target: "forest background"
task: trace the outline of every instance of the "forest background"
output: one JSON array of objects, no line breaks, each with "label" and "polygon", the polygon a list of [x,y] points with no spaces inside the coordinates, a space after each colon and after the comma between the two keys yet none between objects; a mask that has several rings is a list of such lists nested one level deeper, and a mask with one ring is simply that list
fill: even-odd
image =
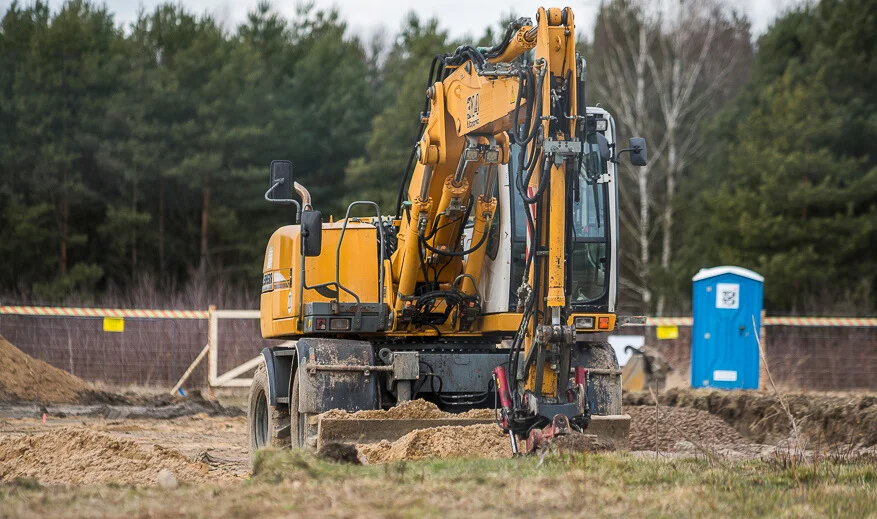
[{"label": "forest background", "polygon": [[[292,159],[297,180],[309,187],[318,210],[338,218],[351,200],[375,199],[387,214],[392,208],[419,122],[431,59],[464,43],[486,46],[497,42],[509,20],[528,13],[498,13],[497,23],[470,37],[455,39],[436,21],[410,15],[394,33],[365,38],[352,33],[335,11],[304,5],[288,20],[262,3],[232,30],[171,2],[141,13],[135,23],[123,25],[101,4],[73,0],[51,9],[43,2],[9,5],[0,24],[0,300],[7,302],[165,307],[194,306],[256,307],[265,242],[276,227],[292,222],[291,209],[264,203],[270,159]],[[755,40],[749,19],[713,0],[683,0],[669,4],[630,0],[614,0],[603,3],[591,31],[577,36],[589,66],[589,102],[610,109],[619,124],[619,140],[641,135],[649,142],[650,162],[646,168],[622,167],[620,180],[621,290],[622,312],[670,315],[690,312],[691,278],[700,268],[726,264],[744,266],[765,275],[765,305],[771,313],[873,315],[877,306],[877,6],[877,0],[825,0],[790,8]]]}]

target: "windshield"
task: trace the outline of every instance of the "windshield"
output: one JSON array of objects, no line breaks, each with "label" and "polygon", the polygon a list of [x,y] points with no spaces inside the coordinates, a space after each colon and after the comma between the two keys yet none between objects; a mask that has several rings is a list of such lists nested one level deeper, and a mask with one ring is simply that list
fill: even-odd
[{"label": "windshield", "polygon": [[573,235],[571,297],[573,303],[588,302],[599,298],[604,294],[607,282],[608,252],[608,221],[606,207],[609,186],[605,183],[598,183],[597,179],[606,173],[606,162],[597,149],[596,133],[588,136],[585,159],[578,180],[578,192],[572,203],[572,221]]}]

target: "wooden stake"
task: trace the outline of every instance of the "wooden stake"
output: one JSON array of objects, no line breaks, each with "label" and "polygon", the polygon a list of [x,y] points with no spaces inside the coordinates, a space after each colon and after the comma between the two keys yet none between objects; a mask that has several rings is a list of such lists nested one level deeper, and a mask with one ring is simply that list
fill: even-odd
[{"label": "wooden stake", "polygon": [[210,349],[210,344],[207,344],[202,350],[193,362],[179,380],[171,391],[171,395],[176,395],[178,391],[185,382],[191,375],[194,370],[197,366],[204,358],[208,353]]}]

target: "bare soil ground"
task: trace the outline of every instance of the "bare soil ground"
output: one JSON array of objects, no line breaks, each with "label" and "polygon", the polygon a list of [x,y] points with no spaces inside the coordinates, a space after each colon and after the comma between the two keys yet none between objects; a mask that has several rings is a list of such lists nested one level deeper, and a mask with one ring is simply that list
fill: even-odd
[{"label": "bare soil ground", "polygon": [[640,451],[650,450],[673,451],[680,448],[686,449],[692,444],[714,447],[737,446],[753,442],[746,440],[729,425],[719,418],[703,411],[683,408],[656,408],[652,406],[631,406],[624,410],[631,416],[632,425],[628,442],[629,450]]},{"label": "bare soil ground", "polygon": [[[853,449],[877,446],[877,395],[859,393],[844,394],[791,392],[781,395],[796,422],[802,442],[813,448],[842,445]],[[657,396],[661,407],[700,410],[720,418],[735,429],[740,435],[755,443],[774,444],[789,441],[792,424],[780,400],[775,394],[767,392],[670,389]],[[654,399],[649,393],[631,393],[624,396],[624,406],[654,406]]]},{"label": "bare soil ground", "polygon": [[[0,480],[12,480],[22,478],[34,479],[46,484],[83,484],[106,483],[137,485],[155,484],[163,470],[170,472],[175,480],[187,482],[202,482],[211,480],[208,465],[185,456],[178,451],[155,444],[149,449],[134,442],[79,426],[67,426],[49,432],[0,442]],[[214,474],[213,478],[221,478],[222,474]]]},{"label": "bare soil ground", "polygon": [[[631,444],[643,452],[517,458],[509,460],[508,439],[497,427],[489,424],[461,430],[451,427],[415,432],[391,444],[375,444],[363,447],[372,465],[360,466],[327,462],[298,451],[263,452],[258,458],[255,473],[251,475],[246,448],[246,425],[244,417],[193,415],[169,419],[137,418],[110,419],[100,416],[0,418],[0,516],[205,516],[239,516],[243,515],[355,517],[365,515],[400,517],[452,515],[516,516],[581,514],[581,500],[586,500],[596,516],[639,515],[793,515],[867,516],[877,514],[877,463],[864,457],[829,457],[798,459],[763,453],[761,445],[748,440],[715,415],[697,409],[659,407],[658,458],[646,454],[654,449],[655,406],[631,406],[632,423]],[[170,489],[156,485],[161,469],[170,470],[181,485]]]},{"label": "bare soil ground", "polygon": [[[632,417],[629,453],[547,455],[512,459],[507,438],[495,424],[417,430],[395,441],[358,446],[368,465],[329,462],[300,451],[266,451],[259,454],[252,475],[246,445],[246,422],[241,407],[223,406],[195,393],[186,398],[101,391],[1,344],[13,371],[0,360],[0,450],[0,516],[156,516],[203,515],[336,516],[516,516],[581,514],[583,501],[596,516],[641,515],[785,515],[876,516],[877,508],[877,402],[872,395],[789,395],[792,412],[805,434],[828,444],[848,447],[836,450],[789,444],[789,421],[776,398],[761,394],[670,390],[659,396],[659,407],[643,395],[626,395],[626,410]],[[330,414],[335,418],[446,418],[450,416],[427,402],[416,401],[392,410]],[[462,415],[467,418],[493,418],[493,410],[479,410]],[[40,393],[29,391],[25,374],[39,380]],[[178,484],[167,484],[168,471]]]},{"label": "bare soil ground", "polygon": [[[48,418],[45,423],[39,418],[0,418],[0,482],[23,477],[51,484],[76,484],[99,482],[112,482],[152,486],[161,468],[167,468],[183,481],[205,481],[226,482],[248,477],[250,468],[246,444],[246,421],[244,417],[211,417],[205,414],[169,419],[111,419],[87,417]],[[137,476],[130,478],[120,471],[114,480],[113,471],[107,471],[120,451],[123,456],[144,462]],[[198,465],[199,478],[183,472],[173,462],[179,458]],[[51,452],[56,446],[69,456],[55,459]],[[80,474],[80,470],[102,474],[97,478]]]}]

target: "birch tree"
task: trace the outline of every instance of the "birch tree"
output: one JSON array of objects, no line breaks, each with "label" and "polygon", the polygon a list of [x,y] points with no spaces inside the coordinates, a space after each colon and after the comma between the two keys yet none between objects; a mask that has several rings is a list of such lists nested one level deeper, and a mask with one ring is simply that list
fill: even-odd
[{"label": "birch tree", "polygon": [[655,274],[665,275],[672,263],[674,222],[677,211],[676,193],[681,174],[703,153],[701,121],[736,93],[745,81],[752,55],[748,21],[723,8],[713,0],[686,0],[663,3],[620,0],[603,7],[598,20],[590,56],[599,73],[593,76],[597,101],[608,105],[619,124],[619,146],[624,144],[622,137],[645,137],[649,146],[649,164],[644,167],[633,167],[621,162],[620,217],[622,229],[622,289],[640,301],[637,310],[646,312],[654,307],[660,315],[665,309],[666,300],[661,293],[654,302]]}]

